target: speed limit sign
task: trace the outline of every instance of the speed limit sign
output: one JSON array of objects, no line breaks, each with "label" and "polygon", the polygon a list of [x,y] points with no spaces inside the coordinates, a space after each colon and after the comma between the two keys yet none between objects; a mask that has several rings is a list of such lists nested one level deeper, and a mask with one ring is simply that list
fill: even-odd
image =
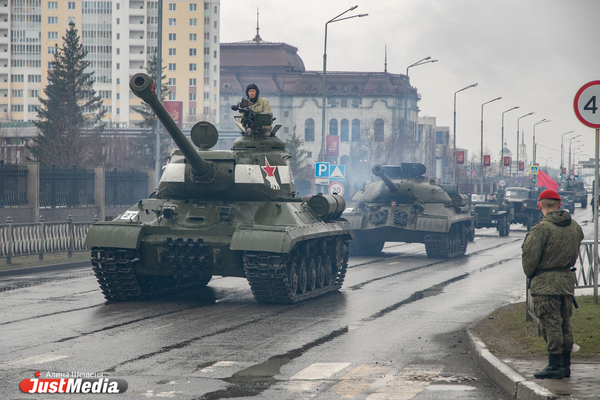
[{"label": "speed limit sign", "polygon": [[334,182],[330,184],[328,191],[330,195],[334,195],[335,194],[341,196],[343,196],[345,189],[343,184],[339,182]]},{"label": "speed limit sign", "polygon": [[577,93],[574,100],[574,108],[576,115],[581,122],[585,125],[592,128],[600,129],[600,81],[592,81],[581,87]]}]

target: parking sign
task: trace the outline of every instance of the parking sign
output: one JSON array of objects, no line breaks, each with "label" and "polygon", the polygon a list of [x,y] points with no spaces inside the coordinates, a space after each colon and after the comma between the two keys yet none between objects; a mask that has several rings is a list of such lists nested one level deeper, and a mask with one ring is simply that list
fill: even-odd
[{"label": "parking sign", "polygon": [[329,178],[329,163],[327,162],[317,162],[315,165],[315,177],[318,178]]}]

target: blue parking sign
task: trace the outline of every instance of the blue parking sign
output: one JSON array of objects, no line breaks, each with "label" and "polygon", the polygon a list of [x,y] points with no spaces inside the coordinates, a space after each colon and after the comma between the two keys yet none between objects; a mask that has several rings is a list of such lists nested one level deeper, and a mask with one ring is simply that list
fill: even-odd
[{"label": "blue parking sign", "polygon": [[328,178],[329,176],[329,163],[327,162],[317,162],[315,165],[315,177],[320,178]]}]

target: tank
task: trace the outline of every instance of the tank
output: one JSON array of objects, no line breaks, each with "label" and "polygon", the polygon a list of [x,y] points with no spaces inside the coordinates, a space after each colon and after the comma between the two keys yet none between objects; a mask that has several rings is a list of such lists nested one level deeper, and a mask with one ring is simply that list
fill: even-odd
[{"label": "tank", "polygon": [[376,165],[372,167],[372,173],[380,178],[364,186],[354,194],[343,216],[350,222],[355,234],[354,241],[350,243],[350,255],[364,255],[375,254],[381,251],[385,242],[424,243],[428,258],[449,258],[464,255],[468,245],[468,232],[472,225],[472,219],[469,208],[469,199],[467,195],[446,190],[425,176],[426,168],[422,163],[403,163],[399,165],[388,166]]},{"label": "tank", "polygon": [[168,131],[178,148],[171,152],[156,192],[147,199],[142,199],[114,220],[95,223],[87,234],[85,245],[91,247],[93,269],[105,298],[110,301],[122,301],[181,290],[194,290],[206,286],[213,276],[247,278],[256,301],[268,303],[294,303],[341,289],[345,277],[348,258],[348,241],[352,239],[352,231],[349,223],[341,217],[346,204],[341,197],[320,194],[307,199],[298,198],[283,141],[275,136],[279,126],[271,127],[273,120],[272,114],[253,112],[245,99],[232,108],[241,112],[236,122],[242,132],[230,150],[211,150],[218,140],[217,128],[207,122],[200,122],[193,126],[190,134],[193,145],[184,135],[157,98],[152,80],[146,74],[135,74],[129,82],[133,93],[149,105]]},{"label": "tank", "polygon": [[[560,183],[559,189],[564,191],[573,192],[571,197],[574,203],[579,203],[582,208],[587,208],[588,196],[587,190],[582,180],[576,179],[566,178],[568,179],[563,179]],[[573,209],[574,211],[574,204]]]}]

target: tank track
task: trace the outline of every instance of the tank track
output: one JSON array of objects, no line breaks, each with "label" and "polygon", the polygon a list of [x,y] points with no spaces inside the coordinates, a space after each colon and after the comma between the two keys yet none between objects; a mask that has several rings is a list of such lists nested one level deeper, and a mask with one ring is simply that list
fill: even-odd
[{"label": "tank track", "polygon": [[425,236],[425,245],[428,258],[451,258],[464,255],[466,253],[468,242],[468,228],[461,225],[454,224],[448,233],[443,233],[429,234]]},{"label": "tank track", "polygon": [[[120,301],[137,300],[160,294],[167,294],[186,289],[206,286],[212,277],[210,268],[192,267],[191,261],[195,265],[202,265],[195,262],[205,261],[207,257],[205,246],[200,242],[185,242],[181,239],[172,240],[166,239],[165,244],[165,261],[170,264],[172,275],[160,276],[139,276],[134,272],[141,261],[139,252],[132,249],[93,247],[91,253],[91,261],[95,275],[106,300],[111,301]],[[178,251],[182,254],[174,255]]]},{"label": "tank track", "polygon": [[301,242],[289,253],[285,254],[262,252],[243,252],[244,270],[254,296],[258,303],[278,303],[288,304],[303,301],[341,289],[347,269],[348,261],[348,243],[340,238],[323,238]]}]

